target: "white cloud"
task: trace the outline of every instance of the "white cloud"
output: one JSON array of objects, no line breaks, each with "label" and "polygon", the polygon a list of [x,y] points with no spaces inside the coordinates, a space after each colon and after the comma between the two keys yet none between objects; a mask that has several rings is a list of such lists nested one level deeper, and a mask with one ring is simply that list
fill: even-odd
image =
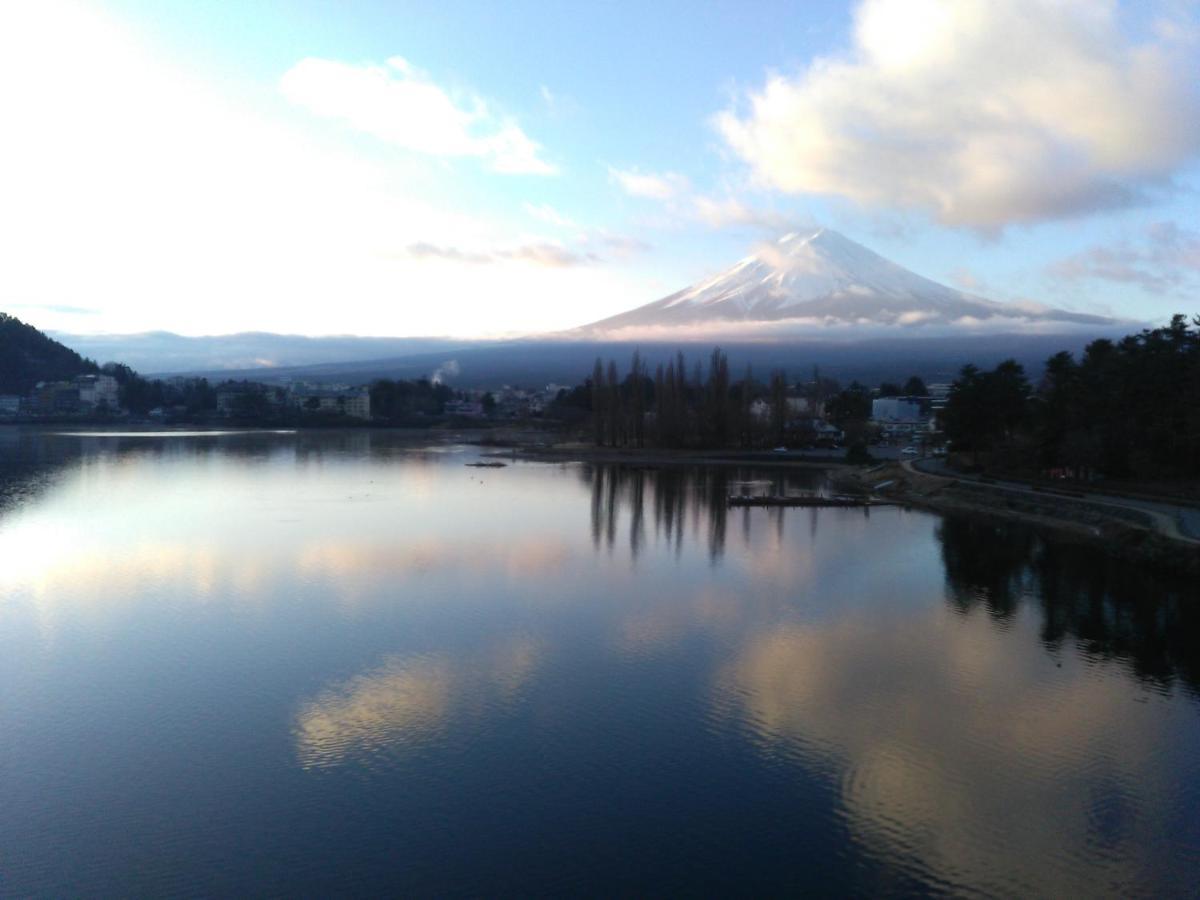
[{"label": "white cloud", "polygon": [[384,65],[357,65],[316,58],[304,58],[284,74],[279,85],[287,99],[319,116],[342,120],[357,130],[404,149],[433,156],[484,158],[494,171],[509,174],[553,175],[558,170],[540,157],[541,145],[530,138],[512,119],[496,119],[482,99],[472,93],[456,98],[400,57],[393,57]]},{"label": "white cloud", "polygon": [[[583,249],[578,253],[567,252],[572,262],[600,262],[598,253],[586,251],[588,247],[597,247],[613,258],[624,259],[649,251],[652,246],[645,241],[630,235],[611,232],[606,229],[595,229],[585,228],[550,205],[525,202],[523,206],[524,211],[532,217],[557,228],[574,231],[574,241]],[[532,245],[548,246],[545,241],[533,241]]]},{"label": "white cloud", "polygon": [[698,195],[691,198],[694,215],[704,224],[713,228],[719,229],[731,226],[756,226],[772,231],[784,231],[797,225],[797,219],[772,210],[752,207],[737,199],[731,197],[720,200],[705,195]]},{"label": "white cloud", "polygon": [[[646,291],[635,273],[588,265],[550,265],[557,253],[511,223],[449,205],[440,191],[444,170],[420,155],[385,161],[321,134],[312,123],[296,123],[269,105],[252,107],[245,96],[227,96],[173,59],[160,56],[95,7],[56,0],[31,4],[0,4],[0,89],[5,135],[0,144],[0,218],[0,298],[11,307],[21,303],[33,325],[51,330],[117,333],[161,329],[192,335],[252,331],[325,334],[486,336],[564,328],[609,314]],[[498,248],[515,253],[504,265],[479,265],[467,260],[419,260],[396,251],[423,242],[433,247]],[[96,309],[95,315],[80,316],[67,308]]]},{"label": "white cloud", "polygon": [[537,204],[525,202],[523,206],[524,211],[531,216],[547,224],[562,228],[576,228],[576,223],[549,204],[545,203]]},{"label": "white cloud", "polygon": [[487,249],[465,249],[450,245],[438,245],[427,242],[418,242],[408,246],[400,256],[418,260],[439,260],[459,263],[484,264],[511,261],[552,268],[560,268],[599,262],[599,256],[590,252],[576,252],[560,244],[548,241],[533,241],[512,246]]},{"label": "white cloud", "polygon": [[690,183],[686,176],[675,172],[655,173],[642,173],[636,169],[622,170],[610,166],[608,170],[611,180],[618,184],[623,191],[632,196],[658,200],[670,200],[690,189]]},{"label": "white cloud", "polygon": [[602,230],[590,240],[601,244],[619,258],[623,258],[651,251],[653,247],[647,242],[634,236],[607,232]]},{"label": "white cloud", "polygon": [[965,291],[982,294],[988,293],[985,283],[973,272],[965,266],[959,266],[948,272],[948,278],[953,284]]},{"label": "white cloud", "polygon": [[773,75],[742,109],[724,111],[715,118],[716,128],[762,184],[787,192],[843,195],[865,205],[926,212],[945,224],[995,230],[1011,223],[1054,219],[1137,203],[1200,152],[1200,110],[1194,49],[1158,30],[1158,43],[1137,44],[1124,35],[1115,4],[1098,0],[863,0],[856,13],[853,48],[844,55],[818,59],[796,77]]},{"label": "white cloud", "polygon": [[1096,280],[1135,285],[1149,293],[1166,293],[1200,277],[1200,232],[1183,228],[1172,222],[1161,222],[1148,227],[1138,241],[1122,240],[1106,245],[1095,245],[1047,266],[1047,273],[1052,277],[1063,281]]}]

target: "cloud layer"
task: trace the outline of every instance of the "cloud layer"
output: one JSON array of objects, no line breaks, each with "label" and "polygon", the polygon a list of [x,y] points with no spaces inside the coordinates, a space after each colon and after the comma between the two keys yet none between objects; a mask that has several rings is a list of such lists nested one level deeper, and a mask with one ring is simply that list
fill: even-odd
[{"label": "cloud layer", "polygon": [[427,242],[421,242],[407,246],[404,255],[413,259],[439,259],[455,262],[486,264],[508,260],[555,268],[598,262],[599,258],[594,253],[576,253],[560,245],[549,242],[536,242],[503,249],[484,251],[465,250],[456,247],[435,245]]},{"label": "cloud layer", "polygon": [[1122,241],[1108,245],[1095,245],[1050,265],[1046,273],[1059,280],[1096,280],[1135,285],[1150,293],[1160,293],[1180,287],[1200,277],[1200,232],[1183,228],[1172,222],[1160,222],[1149,227],[1138,242]]},{"label": "cloud layer", "polygon": [[496,118],[482,99],[472,94],[456,98],[400,57],[393,57],[384,65],[356,65],[316,58],[304,58],[283,75],[280,88],[288,99],[318,116],[342,120],[352,127],[398,147],[433,156],[484,158],[492,170],[507,174],[554,175],[558,170],[541,158],[541,145],[527,136],[513,120]]},{"label": "cloud layer", "polygon": [[1006,0],[865,0],[856,12],[853,49],[841,56],[818,59],[795,77],[774,76],[740,108],[717,115],[716,128],[762,184],[787,192],[841,195],[865,205],[923,212],[948,225],[994,230],[1013,223],[1055,219],[1136,204],[1200,153],[1200,100],[1187,29],[1157,28],[1158,42],[1138,44],[1125,37],[1114,3],[1097,0]]}]

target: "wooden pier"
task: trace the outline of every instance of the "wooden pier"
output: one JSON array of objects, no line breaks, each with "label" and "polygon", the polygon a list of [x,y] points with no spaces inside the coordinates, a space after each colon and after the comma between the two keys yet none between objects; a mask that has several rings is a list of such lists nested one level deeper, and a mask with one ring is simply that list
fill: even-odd
[{"label": "wooden pier", "polygon": [[804,495],[788,496],[750,496],[742,495],[727,497],[728,505],[732,507],[784,507],[837,508],[882,506],[895,505],[891,502],[868,497],[859,497],[843,495],[827,496]]}]

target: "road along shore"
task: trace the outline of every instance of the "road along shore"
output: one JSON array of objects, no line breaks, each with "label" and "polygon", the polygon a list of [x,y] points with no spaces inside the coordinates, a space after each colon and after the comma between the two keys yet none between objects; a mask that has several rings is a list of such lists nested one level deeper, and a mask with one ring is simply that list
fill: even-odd
[{"label": "road along shore", "polygon": [[887,463],[838,474],[837,481],[844,490],[848,482],[856,483],[858,490],[940,513],[1023,522],[1054,538],[1093,544],[1122,559],[1200,578],[1200,541],[1185,535],[1170,515],[1125,504],[1119,496],[1097,500],[1010,485],[993,484],[919,472],[907,463]]}]

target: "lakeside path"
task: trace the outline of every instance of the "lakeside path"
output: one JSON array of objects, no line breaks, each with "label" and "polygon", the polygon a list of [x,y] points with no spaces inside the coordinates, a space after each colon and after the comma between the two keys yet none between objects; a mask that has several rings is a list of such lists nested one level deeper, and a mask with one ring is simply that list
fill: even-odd
[{"label": "lakeside path", "polygon": [[[1200,508],[1191,506],[1070,488],[1068,493],[1066,488],[1061,496],[1118,511],[1130,511],[1142,514],[1152,523],[1156,531],[1166,537],[1200,547]],[[988,488],[1027,496],[1045,501],[1059,495],[1052,489],[1039,489],[1030,483],[952,472],[941,459],[902,460],[901,465],[906,471],[950,483],[957,482],[978,484]]]}]

